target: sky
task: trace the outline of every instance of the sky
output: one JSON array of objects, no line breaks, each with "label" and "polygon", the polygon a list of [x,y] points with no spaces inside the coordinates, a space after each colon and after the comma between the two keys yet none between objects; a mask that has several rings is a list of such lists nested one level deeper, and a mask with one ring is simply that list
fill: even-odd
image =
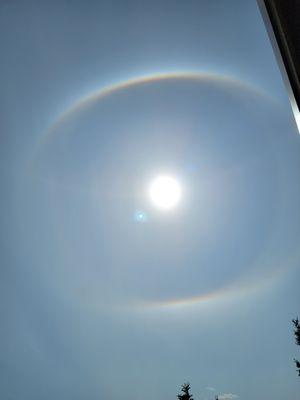
[{"label": "sky", "polygon": [[[125,400],[176,399],[182,383],[189,381],[195,400],[211,400],[218,394],[220,400],[295,399],[299,392],[299,381],[293,360],[299,353],[293,335],[292,319],[300,314],[299,280],[300,276],[300,140],[287,95],[256,1],[252,0],[144,1],[16,1],[1,1],[0,10],[0,110],[1,242],[0,263],[0,391],[2,400],[45,400]],[[149,195],[150,182],[163,175],[173,176],[181,187],[181,199],[172,210],[163,210],[155,207]]]}]

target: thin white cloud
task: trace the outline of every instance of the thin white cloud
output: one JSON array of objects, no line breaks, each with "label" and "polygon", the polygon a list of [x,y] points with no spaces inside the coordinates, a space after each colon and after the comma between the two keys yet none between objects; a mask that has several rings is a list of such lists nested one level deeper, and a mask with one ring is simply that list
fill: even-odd
[{"label": "thin white cloud", "polygon": [[205,389],[209,391],[215,391],[217,390],[213,387],[206,387]]},{"label": "thin white cloud", "polygon": [[225,393],[218,396],[218,398],[220,400],[233,400],[238,398],[239,396],[235,394],[229,393]]}]

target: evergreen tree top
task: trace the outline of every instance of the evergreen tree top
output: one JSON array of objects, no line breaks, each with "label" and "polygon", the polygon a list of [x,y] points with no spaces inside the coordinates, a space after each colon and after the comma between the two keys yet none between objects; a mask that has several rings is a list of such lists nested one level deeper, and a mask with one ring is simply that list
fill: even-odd
[{"label": "evergreen tree top", "polygon": [[177,396],[178,400],[193,400],[193,398],[191,394],[189,392],[190,388],[190,384],[188,383],[184,383],[181,387],[182,394],[178,394]]},{"label": "evergreen tree top", "polygon": [[299,319],[297,318],[291,321],[294,323],[295,328],[294,332],[296,340],[296,344],[300,345],[300,328]]}]

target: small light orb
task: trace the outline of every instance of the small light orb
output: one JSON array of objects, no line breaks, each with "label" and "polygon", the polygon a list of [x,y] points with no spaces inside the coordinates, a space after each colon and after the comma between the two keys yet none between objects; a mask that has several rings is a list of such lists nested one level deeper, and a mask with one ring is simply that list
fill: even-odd
[{"label": "small light orb", "polygon": [[145,212],[141,211],[136,211],[134,217],[136,222],[142,223],[147,222],[147,214]]},{"label": "small light orb", "polygon": [[177,205],[181,197],[181,188],[178,182],[173,178],[169,176],[160,176],[154,180],[150,186],[150,197],[155,206],[161,209],[167,210],[172,208]]}]

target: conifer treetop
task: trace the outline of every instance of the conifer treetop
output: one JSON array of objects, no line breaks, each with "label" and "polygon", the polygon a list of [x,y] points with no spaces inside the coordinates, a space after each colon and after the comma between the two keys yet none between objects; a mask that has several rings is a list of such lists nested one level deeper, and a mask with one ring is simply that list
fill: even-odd
[{"label": "conifer treetop", "polygon": [[177,396],[178,400],[193,400],[192,394],[189,393],[190,388],[190,384],[187,382],[188,383],[184,383],[181,387],[182,394],[178,394]]}]

